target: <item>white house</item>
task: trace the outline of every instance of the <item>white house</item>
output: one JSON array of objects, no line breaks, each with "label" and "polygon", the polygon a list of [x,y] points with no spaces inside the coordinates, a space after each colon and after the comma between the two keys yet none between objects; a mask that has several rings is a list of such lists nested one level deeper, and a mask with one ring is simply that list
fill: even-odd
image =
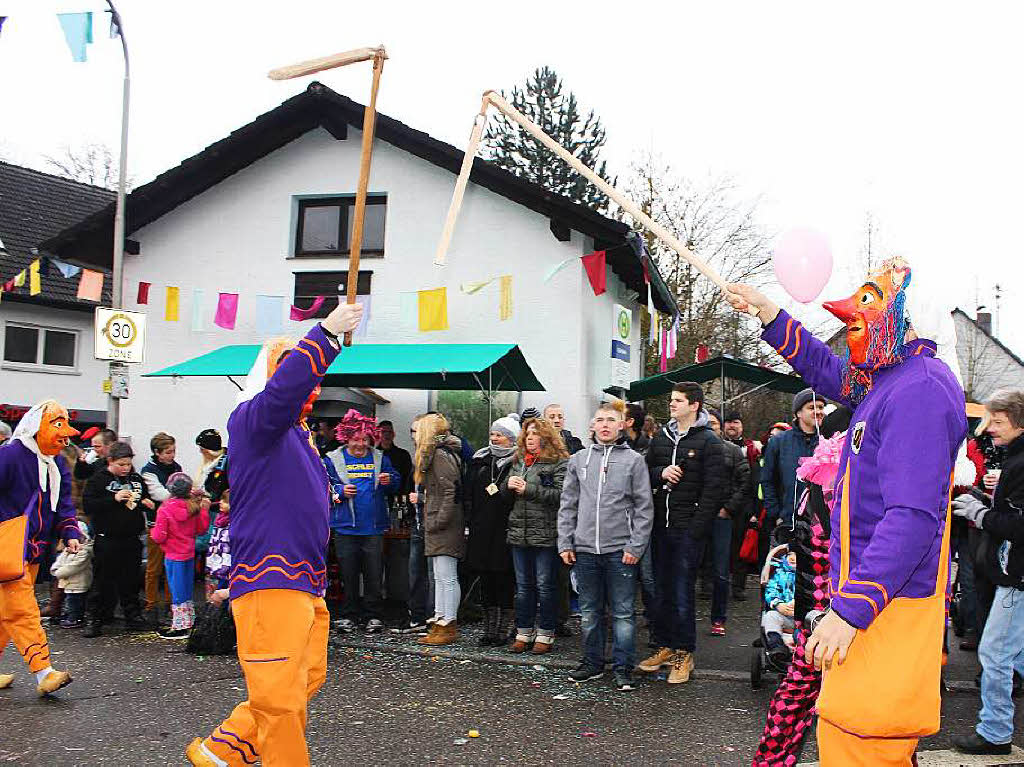
[{"label": "white house", "polygon": [[[65,277],[36,249],[40,242],[107,206],[115,196],[109,190],[65,179],[0,161],[0,282],[6,285],[34,261],[42,257],[41,292],[31,296],[30,281],[3,293],[0,302],[0,419],[13,426],[28,408],[46,396],[57,398],[69,408],[74,423],[81,428],[105,423],[107,398],[100,386],[107,367],[93,358],[93,316],[95,303],[76,298],[78,279]],[[109,304],[111,282],[106,278],[104,296]]]},{"label": "white house", "polygon": [[[222,378],[145,379],[139,376],[226,345],[261,342],[254,305],[258,295],[284,295],[284,304],[308,305],[314,295],[336,295],[347,276],[348,223],[359,167],[363,106],[315,82],[308,89],[131,193],[128,202],[128,233],[140,252],[125,258],[125,308],[149,313],[146,362],[131,369],[131,397],[122,404],[121,432],[143,443],[157,430],[166,430],[187,444],[204,427],[224,428],[236,388]],[[378,117],[358,292],[371,295],[372,311],[365,343],[517,343],[546,391],[522,395],[518,407],[563,403],[573,432],[583,431],[603,389],[611,383],[611,346],[614,304],[621,303],[633,310],[631,380],[640,375],[639,308],[647,303],[647,291],[640,259],[624,239],[629,228],[477,159],[445,268],[434,267],[432,260],[463,152],[382,114]],[[108,267],[113,209],[109,207],[44,244],[65,260]],[[449,330],[422,333],[401,323],[402,292],[447,287]],[[411,417],[435,401],[425,391],[378,390],[377,416],[394,420],[400,436]],[[543,277],[554,264],[598,249],[607,250],[607,293],[596,297],[578,261],[545,283]],[[513,314],[511,320],[499,320],[497,283],[472,296],[459,292],[461,282],[513,276]],[[228,332],[212,323],[218,291],[240,294],[237,328]],[[675,302],[652,266],[653,303],[663,312],[673,311]],[[164,320],[164,296],[168,285],[180,287],[180,321]],[[204,291],[200,312],[206,328],[196,332],[191,322],[196,288]],[[138,282],[152,283],[148,306],[136,305]],[[284,322],[289,334],[299,336],[310,323]]]}]

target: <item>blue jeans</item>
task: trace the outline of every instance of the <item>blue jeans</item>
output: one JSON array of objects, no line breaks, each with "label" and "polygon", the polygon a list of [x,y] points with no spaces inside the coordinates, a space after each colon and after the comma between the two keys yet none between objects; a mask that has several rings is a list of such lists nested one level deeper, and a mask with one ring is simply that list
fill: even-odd
[{"label": "blue jeans", "polygon": [[582,632],[585,663],[595,668],[603,669],[606,638],[606,602],[611,610],[613,635],[612,662],[614,668],[632,670],[635,663],[635,620],[634,605],[639,565],[627,565],[622,562],[623,551],[599,554],[577,552],[574,570],[579,592],[580,607],[582,615]]},{"label": "blue jeans", "polygon": [[693,652],[696,646],[695,581],[704,541],[694,537],[686,530],[678,528],[664,528],[656,526],[652,538],[658,606],[653,634],[656,644],[660,647]]},{"label": "blue jeans", "polygon": [[1014,705],[1011,697],[1014,671],[1024,675],[1024,592],[1008,587],[998,586],[978,650],[978,657],[982,667],[981,692],[982,706],[976,731],[982,737],[994,744],[1005,744],[1011,741],[1014,728]]},{"label": "blue jeans", "polygon": [[713,578],[713,583],[711,607],[711,621],[725,623],[727,615],[727,610],[730,588],[730,571],[731,549],[733,530],[733,522],[731,518],[721,518],[717,517],[713,520],[710,547],[710,552],[712,560]]},{"label": "blue jeans", "polygon": [[408,609],[411,623],[422,624],[433,615],[434,603],[434,590],[432,564],[425,556],[425,542],[421,511],[417,511],[416,524],[412,527],[410,537],[410,549],[408,566],[409,576],[409,598]]},{"label": "blue jeans", "polygon": [[558,570],[561,561],[554,547],[513,546],[511,547],[516,579],[515,611],[517,628],[521,634],[532,635],[535,625],[541,634],[553,636],[556,628],[559,605]]},{"label": "blue jeans", "polygon": [[653,557],[649,546],[644,555],[640,560],[638,578],[640,586],[642,604],[649,623],[656,609],[657,602],[656,591],[656,585],[654,576]]}]

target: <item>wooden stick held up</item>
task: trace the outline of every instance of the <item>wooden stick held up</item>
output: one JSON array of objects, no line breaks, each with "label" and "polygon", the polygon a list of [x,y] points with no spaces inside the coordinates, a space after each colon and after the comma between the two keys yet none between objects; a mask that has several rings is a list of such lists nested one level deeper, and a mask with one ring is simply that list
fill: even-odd
[{"label": "wooden stick held up", "polygon": [[462,203],[464,194],[486,121],[486,113],[489,106],[489,100],[485,97],[482,102],[480,112],[474,119],[474,123],[457,180],[443,230],[435,253],[434,264],[440,266],[444,266],[446,262],[446,255]]},{"label": "wooden stick held up", "polygon": [[[353,220],[353,229],[351,234],[347,286],[347,304],[355,304],[358,284],[358,273],[364,227],[365,213],[372,154],[372,147],[376,118],[376,101],[383,64],[386,57],[382,48],[374,58],[373,73],[370,98],[365,108],[364,113],[360,169]],[[344,336],[344,346],[352,346],[352,333],[347,331]]]},{"label": "wooden stick held up", "polygon": [[322,71],[376,58],[378,55],[387,58],[382,45],[375,48],[360,48],[345,52],[313,59],[272,70],[268,73],[268,77],[273,80],[281,80],[290,79],[307,75]]}]

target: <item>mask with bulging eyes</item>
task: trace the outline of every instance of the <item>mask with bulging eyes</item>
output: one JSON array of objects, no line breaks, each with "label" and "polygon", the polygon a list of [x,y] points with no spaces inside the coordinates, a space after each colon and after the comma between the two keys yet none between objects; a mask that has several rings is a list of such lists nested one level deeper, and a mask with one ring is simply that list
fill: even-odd
[{"label": "mask with bulging eyes", "polygon": [[40,451],[43,455],[54,456],[70,444],[70,438],[79,435],[79,431],[70,426],[67,410],[62,406],[54,402],[47,405],[44,409],[38,431],[35,438]]}]

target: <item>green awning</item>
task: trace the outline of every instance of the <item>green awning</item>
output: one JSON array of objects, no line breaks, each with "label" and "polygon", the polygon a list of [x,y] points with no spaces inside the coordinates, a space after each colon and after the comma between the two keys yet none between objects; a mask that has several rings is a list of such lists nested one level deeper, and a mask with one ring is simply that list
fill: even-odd
[{"label": "green awning", "polygon": [[[328,370],[322,385],[331,387],[378,388],[441,390],[542,391],[543,387],[532,371],[518,346],[511,344],[358,344],[344,349]],[[222,376],[244,378],[249,372],[259,352],[260,345],[230,345],[143,376],[148,377]]]},{"label": "green awning", "polygon": [[[726,355],[714,358],[702,363],[692,364],[632,382],[626,393],[626,400],[634,402],[669,392],[675,384],[685,381],[700,383],[721,378],[744,381],[760,388],[795,394],[807,387],[807,383],[799,376],[782,373],[745,362]],[[609,388],[608,393],[617,393]]]}]

